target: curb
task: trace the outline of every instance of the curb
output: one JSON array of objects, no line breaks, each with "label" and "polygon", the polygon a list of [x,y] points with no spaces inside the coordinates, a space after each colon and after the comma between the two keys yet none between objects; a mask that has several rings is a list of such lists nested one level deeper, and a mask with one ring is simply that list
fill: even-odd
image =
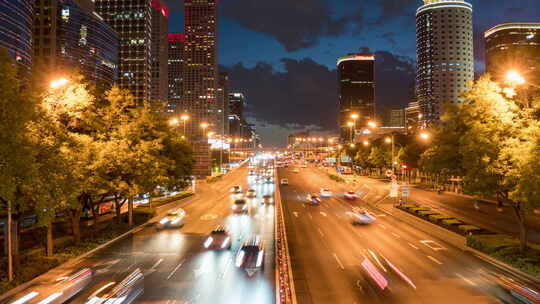
[{"label": "curb", "polygon": [[411,215],[406,212],[393,207],[392,212],[389,211],[374,205],[368,202],[369,206],[393,217],[430,235],[434,236],[460,249],[465,252],[469,252],[473,255],[482,260],[493,265],[498,268],[506,272],[509,272],[523,280],[530,282],[536,285],[540,285],[540,279],[519,270],[486,254],[466,245],[466,238],[453,232],[447,230],[430,222],[422,220],[415,216]]},{"label": "curb", "polygon": [[27,288],[38,281],[40,277],[59,268],[77,264],[83,259],[90,255],[111,245],[129,236],[138,232],[154,223],[155,219],[160,217],[157,210],[159,208],[166,209],[163,207],[172,207],[170,205],[176,202],[180,202],[185,199],[194,198],[195,194],[181,199],[176,201],[172,201],[171,203],[156,207],[156,215],[138,226],[133,228],[117,237],[102,244],[92,249],[91,250],[65,262],[51,269],[46,272],[39,275],[33,279],[17,286],[9,290],[5,293],[0,296],[0,302],[9,297]]}]

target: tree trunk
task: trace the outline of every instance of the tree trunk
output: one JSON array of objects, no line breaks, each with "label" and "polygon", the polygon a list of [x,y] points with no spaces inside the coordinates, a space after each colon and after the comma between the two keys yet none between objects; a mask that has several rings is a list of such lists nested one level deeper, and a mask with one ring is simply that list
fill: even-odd
[{"label": "tree trunk", "polygon": [[79,243],[81,240],[80,221],[81,213],[82,213],[81,209],[72,209],[71,211],[72,231],[75,243]]},{"label": "tree trunk", "polygon": [[121,224],[121,209],[122,203],[120,203],[120,199],[116,194],[114,197],[115,209],[116,219],[117,223]]},{"label": "tree trunk", "polygon": [[131,196],[128,201],[128,224],[129,226],[133,226],[133,199]]},{"label": "tree trunk", "polygon": [[46,255],[50,258],[53,254],[54,241],[53,236],[53,222],[54,221],[50,220],[47,226],[47,242]]},{"label": "tree trunk", "polygon": [[525,216],[521,203],[517,202],[516,202],[512,204],[514,212],[515,215],[519,225],[520,231],[520,251],[523,255],[527,249],[528,237],[528,231],[527,226],[525,222]]},{"label": "tree trunk", "polygon": [[20,218],[22,218],[18,215],[16,220],[13,222],[12,237],[13,244],[12,247],[13,257],[13,261],[14,269],[19,269],[20,267],[21,260],[19,246],[20,248]]}]

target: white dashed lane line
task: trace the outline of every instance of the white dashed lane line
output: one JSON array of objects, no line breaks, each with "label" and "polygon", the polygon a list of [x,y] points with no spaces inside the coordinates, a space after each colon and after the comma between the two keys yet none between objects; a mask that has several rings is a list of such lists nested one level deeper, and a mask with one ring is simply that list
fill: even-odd
[{"label": "white dashed lane line", "polygon": [[439,265],[440,265],[444,264],[435,258],[431,256],[427,255],[428,258]]}]

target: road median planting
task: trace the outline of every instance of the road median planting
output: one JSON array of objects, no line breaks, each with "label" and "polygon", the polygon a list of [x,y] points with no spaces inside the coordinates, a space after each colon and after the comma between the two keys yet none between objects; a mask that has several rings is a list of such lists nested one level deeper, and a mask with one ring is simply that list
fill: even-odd
[{"label": "road median planting", "polygon": [[345,179],[337,175],[331,174],[329,173],[327,174],[329,178],[335,181],[340,183],[344,183],[345,181]]}]

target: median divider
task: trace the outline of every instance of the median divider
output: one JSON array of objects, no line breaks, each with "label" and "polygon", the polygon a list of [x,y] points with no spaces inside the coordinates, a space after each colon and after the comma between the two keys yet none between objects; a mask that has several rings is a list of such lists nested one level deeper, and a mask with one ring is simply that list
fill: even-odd
[{"label": "median divider", "polygon": [[276,277],[276,304],[297,304],[297,303],[292,270],[288,244],[282,206],[281,197],[279,186],[280,185],[276,168],[274,172],[275,196],[275,247],[276,253],[275,257]]}]

